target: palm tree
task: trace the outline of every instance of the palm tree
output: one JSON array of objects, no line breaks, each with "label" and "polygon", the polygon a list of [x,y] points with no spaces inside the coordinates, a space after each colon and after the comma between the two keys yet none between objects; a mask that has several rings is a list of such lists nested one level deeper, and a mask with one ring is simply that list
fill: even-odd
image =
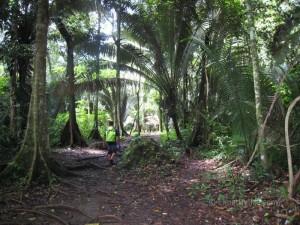
[{"label": "palm tree", "polygon": [[193,18],[196,19],[195,5],[197,1],[192,0],[186,1],[181,0],[179,1],[168,1],[157,3],[157,5],[151,5],[146,3],[137,5],[137,13],[127,15],[123,17],[124,23],[130,39],[138,43],[142,46],[142,51],[132,45],[123,43],[122,48],[124,52],[128,51],[128,57],[133,62],[136,67],[140,69],[139,73],[147,79],[162,95],[163,99],[164,112],[172,119],[175,131],[178,139],[182,141],[182,137],[178,121],[180,109],[178,106],[180,83],[184,73],[186,73],[187,67],[185,62],[190,55],[185,54],[190,43],[189,39],[192,33]]},{"label": "palm tree", "polygon": [[191,76],[191,78],[196,85],[190,85],[190,93],[195,100],[190,103],[197,113],[194,122],[194,128],[189,141],[189,145],[210,144],[209,133],[213,131],[216,132],[222,124],[228,126],[228,134],[233,136],[237,141],[246,151],[250,151],[254,139],[252,134],[255,128],[252,125],[254,121],[253,112],[253,104],[249,104],[254,100],[252,81],[248,68],[249,56],[243,36],[245,35],[243,26],[240,6],[238,2],[218,1],[207,1],[201,5],[201,9],[195,32],[193,36],[193,44],[198,46],[198,63],[190,69],[201,76]]}]

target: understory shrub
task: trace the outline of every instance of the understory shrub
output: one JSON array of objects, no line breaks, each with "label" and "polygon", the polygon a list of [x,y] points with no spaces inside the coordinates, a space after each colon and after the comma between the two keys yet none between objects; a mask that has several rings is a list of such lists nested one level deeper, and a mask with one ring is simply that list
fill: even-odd
[{"label": "understory shrub", "polygon": [[161,165],[161,164],[170,163],[173,159],[173,157],[167,149],[163,148],[160,147],[160,146],[154,139],[145,137],[137,137],[132,140],[130,144],[126,149],[126,150],[123,154],[118,164],[120,167],[128,169],[138,166],[144,166],[152,164]]}]

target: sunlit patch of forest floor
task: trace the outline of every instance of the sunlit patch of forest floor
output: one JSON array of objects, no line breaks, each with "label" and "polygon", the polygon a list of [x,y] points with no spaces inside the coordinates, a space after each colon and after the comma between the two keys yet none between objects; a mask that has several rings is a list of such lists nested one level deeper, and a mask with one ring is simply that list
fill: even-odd
[{"label": "sunlit patch of forest floor", "polygon": [[[42,225],[51,224],[99,224],[103,225],[108,224],[141,225],[145,224],[166,225],[237,224],[287,224],[287,215],[299,212],[280,197],[280,188],[283,182],[279,180],[260,182],[248,180],[240,181],[234,173],[238,169],[239,165],[235,163],[229,165],[233,169],[229,171],[222,167],[218,167],[218,161],[212,160],[198,159],[192,155],[183,157],[175,164],[156,166],[152,165],[127,171],[121,170],[117,166],[109,166],[105,151],[90,147],[79,149],[53,149],[53,153],[59,162],[67,166],[73,167],[74,171],[78,176],[65,178],[61,181],[54,183],[51,187],[40,187],[27,190],[14,190],[7,187],[0,187],[0,224],[37,224]],[[122,150],[117,154],[117,160],[122,156]]]}]

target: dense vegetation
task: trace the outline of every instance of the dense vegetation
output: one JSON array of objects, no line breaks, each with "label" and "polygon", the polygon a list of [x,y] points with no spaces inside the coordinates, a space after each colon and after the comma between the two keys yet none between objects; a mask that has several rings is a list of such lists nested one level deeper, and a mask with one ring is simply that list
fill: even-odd
[{"label": "dense vegetation", "polygon": [[113,119],[121,132],[121,136],[138,135],[144,132],[160,132],[163,141],[169,139],[179,141],[184,150],[192,149],[198,155],[209,155],[225,161],[238,160],[263,176],[289,174],[290,182],[289,194],[291,198],[299,179],[299,158],[300,128],[298,99],[300,87],[300,71],[299,56],[300,6],[297,1],[227,0],[199,1],[195,0],[135,1],[120,0],[48,1],[2,0],[0,10],[0,107],[0,157],[11,161],[3,161],[1,176],[7,178],[21,177],[25,185],[34,181],[50,182],[53,174],[59,175],[68,172],[51,157],[51,148],[58,146],[88,146],[88,139],[101,140],[107,119]]}]

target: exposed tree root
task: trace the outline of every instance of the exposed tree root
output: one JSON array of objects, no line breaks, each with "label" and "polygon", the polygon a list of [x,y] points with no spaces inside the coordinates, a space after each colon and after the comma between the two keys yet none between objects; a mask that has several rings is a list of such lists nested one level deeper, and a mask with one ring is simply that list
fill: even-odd
[{"label": "exposed tree root", "polygon": [[18,223],[15,221],[13,222],[0,222],[0,225],[22,225],[24,224]]},{"label": "exposed tree root", "polygon": [[67,185],[72,187],[76,189],[79,189],[80,185],[81,187],[80,183],[76,182],[67,181],[63,179],[59,178],[59,182],[60,182]]},{"label": "exposed tree root", "polygon": [[39,215],[43,216],[47,216],[57,221],[62,224],[66,225],[70,224],[60,218],[50,213],[44,212],[45,211],[40,211],[25,209],[8,209],[7,211],[23,212],[26,212]]},{"label": "exposed tree root", "polygon": [[71,206],[67,205],[62,205],[51,204],[47,205],[44,205],[36,206],[32,209],[47,209],[51,208],[52,210],[52,208],[61,209],[66,209],[70,211],[74,211],[81,214],[82,215],[86,217],[91,218],[80,210]]},{"label": "exposed tree root", "polygon": [[[72,124],[71,129],[73,130],[70,130],[70,121],[69,119],[66,123],[61,135],[60,141],[63,146],[68,146],[68,144],[71,148],[80,147],[88,147],[88,145],[82,136],[77,123]],[[71,139],[72,136],[72,141]]]},{"label": "exposed tree root", "polygon": [[25,203],[16,199],[10,199],[12,198],[5,200],[7,201],[12,201],[18,203],[19,203],[19,204],[24,206],[25,204]]},{"label": "exposed tree root", "polygon": [[119,221],[120,222],[121,222],[121,218],[118,217],[114,215],[106,215],[98,217],[98,219],[103,219],[101,220],[106,219],[114,219]]},{"label": "exposed tree root", "polygon": [[0,195],[0,200],[4,199],[4,198],[12,196],[10,195],[14,193],[6,193],[4,194],[1,196]]},{"label": "exposed tree root", "polygon": [[70,196],[77,197],[77,195],[72,193],[69,193],[68,191],[68,193],[56,188],[52,188],[54,192],[55,190],[56,192],[55,197],[57,194],[58,193],[59,193],[66,196]]},{"label": "exposed tree root", "polygon": [[99,140],[101,140],[102,139],[99,131],[97,127],[96,129],[95,126],[92,131],[90,133],[88,137],[88,139]]}]

